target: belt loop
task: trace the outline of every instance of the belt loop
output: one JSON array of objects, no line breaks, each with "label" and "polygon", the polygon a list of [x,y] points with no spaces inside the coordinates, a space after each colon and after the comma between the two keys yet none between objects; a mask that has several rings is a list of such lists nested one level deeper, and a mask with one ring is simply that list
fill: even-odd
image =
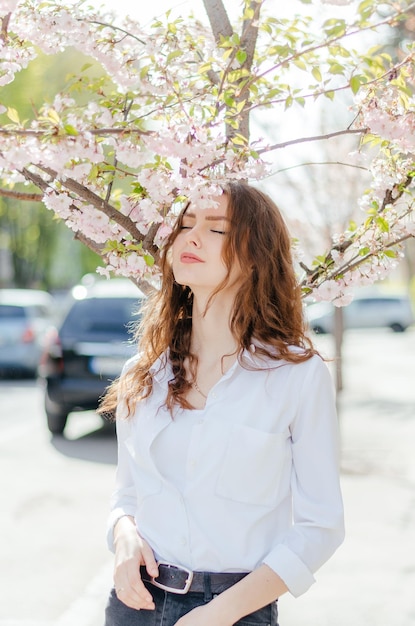
[{"label": "belt loop", "polygon": [[210,573],[208,572],[204,572],[204,601],[207,602],[211,601],[213,597],[211,585],[211,580]]}]

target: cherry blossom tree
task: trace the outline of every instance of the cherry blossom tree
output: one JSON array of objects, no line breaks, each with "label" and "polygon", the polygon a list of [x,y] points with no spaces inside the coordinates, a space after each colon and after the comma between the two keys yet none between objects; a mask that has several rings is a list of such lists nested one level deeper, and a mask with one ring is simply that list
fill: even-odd
[{"label": "cherry blossom tree", "polygon": [[[82,1],[69,5],[48,0],[0,0],[0,85],[7,85],[41,53],[52,54],[74,47],[87,57],[82,73],[69,78],[66,89],[34,111],[30,119],[21,119],[18,110],[0,105],[0,194],[18,200],[40,200],[75,232],[75,236],[106,261],[102,273],[128,276],[145,290],[156,282],[159,254],[181,207],[190,200],[206,207],[225,180],[243,178],[259,184],[272,172],[272,154],[296,143],[327,140],[334,136],[355,135],[373,180],[361,200],[362,220],[334,236],[330,249],[322,252],[309,267],[301,263],[303,293],[341,305],[350,302],[353,286],[370,283],[383,277],[398,263],[404,241],[415,234],[413,215],[415,158],[415,103],[413,95],[414,47],[409,42],[400,61],[394,62],[379,46],[415,3],[393,0],[382,2],[382,17],[377,12],[377,0],[316,2],[304,0],[302,10],[287,16],[272,15],[273,3],[267,0],[243,0],[239,24],[232,25],[222,0],[204,0],[209,26],[190,16],[185,19],[167,14],[145,28],[128,16],[121,20],[108,13],[93,10]],[[272,109],[282,125],[285,111],[292,110],[300,116],[323,97],[336,103],[338,94],[347,92],[353,97],[347,126],[322,135],[300,136],[276,144],[250,130],[250,119]],[[93,79],[88,74],[89,58],[100,64],[103,73]],[[348,5],[343,15],[336,4]]]}]

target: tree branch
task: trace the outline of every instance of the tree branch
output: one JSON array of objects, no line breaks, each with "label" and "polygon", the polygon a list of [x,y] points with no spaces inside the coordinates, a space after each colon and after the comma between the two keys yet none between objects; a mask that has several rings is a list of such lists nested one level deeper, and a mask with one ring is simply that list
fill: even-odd
[{"label": "tree branch", "polygon": [[301,163],[291,166],[273,171],[270,175],[271,176],[291,170],[303,167],[319,165],[336,165],[344,167],[348,167],[356,169],[360,169],[364,171],[368,171],[368,167],[363,166],[356,164],[339,161],[311,161],[309,162],[305,162]]},{"label": "tree branch", "polygon": [[367,128],[360,129],[346,129],[341,131],[337,131],[323,135],[307,137],[297,139],[275,144],[256,150],[257,154],[261,154],[273,151],[273,150],[280,149],[292,145],[309,142],[324,140],[343,135],[352,134],[364,134],[370,130]]},{"label": "tree branch", "polygon": [[103,253],[104,246],[97,244],[96,242],[89,238],[80,231],[77,231],[74,235],[74,239],[78,240],[85,245],[92,251],[105,260],[105,256]]},{"label": "tree branch", "polygon": [[[93,205],[97,210],[101,211],[108,216],[108,218],[114,221],[124,228],[137,242],[142,242],[144,238],[143,234],[138,230],[134,222],[127,216],[121,213],[111,205],[95,193],[71,178],[67,178],[63,181],[59,180],[58,173],[50,169],[38,165],[38,167],[53,180],[57,180],[62,186],[76,194],[80,198]],[[21,173],[28,180],[44,191],[50,190],[50,185],[39,175],[32,172],[25,167]],[[154,243],[149,243],[147,250],[156,257],[159,251],[157,247]]]},{"label": "tree branch", "polygon": [[[106,262],[106,256],[103,252],[104,247],[98,244],[89,238],[79,231],[75,233],[74,238],[79,241],[85,245],[99,256]],[[146,280],[138,279],[134,277],[129,277],[132,282],[146,295],[150,295],[154,290],[154,289]]]},{"label": "tree branch", "polygon": [[[241,41],[241,47],[247,55],[242,67],[250,72],[251,72],[254,57],[258,34],[258,27],[257,25],[260,17],[261,3],[255,0],[251,0],[249,8],[254,12],[252,18],[244,20]],[[250,133],[249,124],[250,118],[249,111],[251,103],[247,98],[240,115],[240,119],[238,132],[249,141]],[[236,98],[237,103],[244,101],[243,88]]]},{"label": "tree branch", "polygon": [[134,222],[128,216],[121,213],[111,205],[95,193],[83,185],[71,178],[66,178],[60,181],[58,174],[53,169],[36,166],[54,179],[58,181],[63,187],[73,192],[80,198],[93,205],[98,210],[102,211],[110,219],[114,221],[124,228],[138,243],[144,239],[143,235],[137,228]]},{"label": "tree branch", "polygon": [[231,37],[233,33],[233,29],[226,10],[222,1],[223,0],[203,0],[204,7],[207,14],[216,43],[220,43],[221,37]]},{"label": "tree branch", "polygon": [[21,192],[9,190],[4,189],[0,188],[0,196],[14,199],[20,201],[25,201],[42,202],[42,198],[43,198],[42,194],[25,192]]},{"label": "tree branch", "polygon": [[[89,128],[83,132],[93,135],[101,136],[110,135],[141,135],[149,136],[154,134],[154,131],[148,131],[139,129],[123,128]],[[42,138],[43,137],[51,134],[50,129],[44,130],[37,130],[17,128],[12,130],[3,128],[0,127],[0,135],[7,136],[33,136]],[[73,139],[73,135],[67,135],[72,139]]]},{"label": "tree branch", "polygon": [[1,21],[0,40],[1,41],[6,42],[8,37],[8,27],[11,15],[11,12],[10,12],[4,16]]}]

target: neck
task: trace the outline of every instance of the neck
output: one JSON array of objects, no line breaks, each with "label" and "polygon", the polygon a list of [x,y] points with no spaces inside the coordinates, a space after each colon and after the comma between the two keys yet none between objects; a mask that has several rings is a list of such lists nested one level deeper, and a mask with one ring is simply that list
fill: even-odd
[{"label": "neck", "polygon": [[238,346],[237,342],[230,329],[230,317],[232,312],[234,300],[225,294],[219,294],[211,301],[207,311],[206,309],[207,299],[201,299],[194,296],[192,319],[192,351],[198,354],[198,357],[208,360],[216,360],[224,355],[236,353]]}]

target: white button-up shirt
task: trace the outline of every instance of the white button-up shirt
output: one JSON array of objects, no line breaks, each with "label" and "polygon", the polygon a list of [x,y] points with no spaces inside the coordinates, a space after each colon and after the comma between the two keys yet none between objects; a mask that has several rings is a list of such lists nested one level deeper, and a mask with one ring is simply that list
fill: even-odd
[{"label": "white button-up shirt", "polygon": [[121,401],[117,413],[118,460],[116,484],[109,521],[108,545],[113,549],[112,528],[121,515],[129,515],[135,518],[137,529],[154,551],[156,558],[199,571],[224,572],[252,571],[264,562],[283,579],[291,593],[296,596],[305,592],[314,581],[314,572],[332,555],[344,538],[343,509],[339,481],[338,427],[332,379],[325,363],[317,356],[298,364],[261,358],[252,351],[244,351],[242,363],[236,362],[210,391],[204,408],[200,410],[176,409],[173,418],[163,405],[172,371],[165,357],[153,365],[154,383],[151,396],[138,403],[134,414],[127,419],[123,417],[124,407]]}]

